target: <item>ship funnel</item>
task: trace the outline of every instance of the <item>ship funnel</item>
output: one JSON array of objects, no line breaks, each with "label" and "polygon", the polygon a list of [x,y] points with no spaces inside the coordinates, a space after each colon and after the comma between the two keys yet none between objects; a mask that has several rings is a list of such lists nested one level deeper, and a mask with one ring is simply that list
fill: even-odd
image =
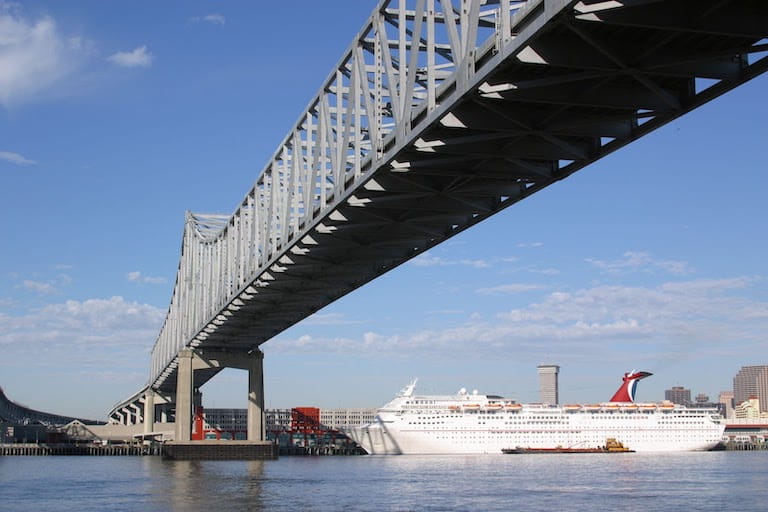
[{"label": "ship funnel", "polygon": [[415,378],[412,382],[405,387],[399,392],[398,396],[404,397],[408,397],[412,396],[414,390],[417,382],[419,378]]},{"label": "ship funnel", "polygon": [[611,399],[610,402],[634,402],[635,394],[638,381],[652,375],[652,374],[648,372],[631,370],[633,371],[624,374],[623,379],[623,383]]}]

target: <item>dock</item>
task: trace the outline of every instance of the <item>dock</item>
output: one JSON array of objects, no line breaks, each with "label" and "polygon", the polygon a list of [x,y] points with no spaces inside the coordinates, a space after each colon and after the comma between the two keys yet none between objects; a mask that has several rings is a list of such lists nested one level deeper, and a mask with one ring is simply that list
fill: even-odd
[{"label": "dock", "polygon": [[0,444],[0,456],[131,456],[160,455],[160,444],[110,444],[106,445],[92,444],[62,443],[14,443],[12,444]]}]

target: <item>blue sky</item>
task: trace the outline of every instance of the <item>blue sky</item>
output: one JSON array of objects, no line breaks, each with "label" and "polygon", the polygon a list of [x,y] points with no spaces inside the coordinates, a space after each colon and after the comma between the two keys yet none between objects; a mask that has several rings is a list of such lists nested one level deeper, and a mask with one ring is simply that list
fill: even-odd
[{"label": "blue sky", "polygon": [[[169,303],[179,256],[185,212],[231,213],[373,9],[375,2],[277,2],[267,7],[251,2],[0,1],[0,384],[12,399],[37,409],[102,419],[113,404],[144,386],[149,372],[149,354]],[[639,387],[639,400],[659,400],[669,386],[682,385],[716,398],[743,364],[768,364],[767,213],[768,76],[760,77],[449,241],[340,300],[264,345],[267,406],[378,406],[417,375],[423,392],[449,393],[463,387],[533,401],[538,399],[536,364],[560,363],[563,401],[609,399],[624,372],[636,367],[656,374]],[[205,406],[245,407],[245,373],[228,369],[203,388]]]}]

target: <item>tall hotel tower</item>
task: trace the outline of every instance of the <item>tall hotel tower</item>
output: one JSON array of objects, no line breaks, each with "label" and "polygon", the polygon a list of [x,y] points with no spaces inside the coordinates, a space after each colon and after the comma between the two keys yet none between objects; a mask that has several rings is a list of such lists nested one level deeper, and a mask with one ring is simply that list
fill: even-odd
[{"label": "tall hotel tower", "polygon": [[758,366],[746,366],[742,367],[733,380],[734,404],[737,405],[753,396],[757,397],[759,401],[760,411],[764,412],[768,411],[768,365],[760,365]]},{"label": "tall hotel tower", "polygon": [[538,370],[540,389],[540,398],[541,402],[555,405],[559,403],[558,384],[558,380],[559,366],[542,364],[537,366]]}]

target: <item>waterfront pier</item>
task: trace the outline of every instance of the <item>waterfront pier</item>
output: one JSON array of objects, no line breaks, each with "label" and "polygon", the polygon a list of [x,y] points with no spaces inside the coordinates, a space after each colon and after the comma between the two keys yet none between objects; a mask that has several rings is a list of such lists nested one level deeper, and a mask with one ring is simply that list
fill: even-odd
[{"label": "waterfront pier", "polygon": [[0,444],[0,455],[5,456],[130,456],[161,455],[161,444],[112,444],[102,445],[98,444],[58,443],[15,443],[13,444]]}]

